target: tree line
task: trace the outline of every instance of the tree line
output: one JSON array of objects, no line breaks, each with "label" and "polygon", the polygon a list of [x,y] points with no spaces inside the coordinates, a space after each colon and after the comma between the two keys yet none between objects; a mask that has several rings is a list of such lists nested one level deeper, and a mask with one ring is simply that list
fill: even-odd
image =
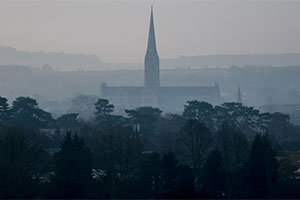
[{"label": "tree line", "polygon": [[295,173],[297,167],[289,158],[289,153],[285,150],[298,149],[299,128],[289,122],[289,117],[280,113],[262,113],[251,107],[247,107],[237,103],[228,103],[218,106],[213,106],[205,102],[193,101],[187,102],[183,114],[163,114],[159,108],[143,107],[124,111],[128,116],[114,115],[114,106],[104,99],[98,99],[95,103],[95,119],[88,121],[79,121],[77,113],[67,113],[53,120],[51,114],[39,108],[38,103],[34,99],[27,97],[18,97],[10,107],[6,98],[0,96],[0,198],[48,198],[52,199],[61,198],[105,198],[159,198],[176,199],[211,198],[299,198],[299,176]]}]

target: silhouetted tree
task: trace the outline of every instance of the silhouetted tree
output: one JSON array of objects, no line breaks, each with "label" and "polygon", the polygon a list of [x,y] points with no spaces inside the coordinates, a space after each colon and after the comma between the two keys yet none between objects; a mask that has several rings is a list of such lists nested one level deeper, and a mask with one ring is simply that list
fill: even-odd
[{"label": "silhouetted tree", "polygon": [[191,119],[186,121],[186,123],[182,129],[181,133],[181,137],[179,139],[179,144],[181,144],[183,153],[185,158],[187,156],[189,164],[193,167],[197,179],[199,179],[201,170],[201,168],[208,153],[213,141],[210,130],[207,128],[205,124],[195,119]]},{"label": "silhouetted tree", "polygon": [[95,108],[94,106],[98,99],[98,97],[93,95],[79,95],[75,97],[71,100],[72,108],[69,110],[73,113],[78,113],[80,118],[86,120],[92,120],[94,116],[93,115],[94,111],[95,113]]},{"label": "silhouetted tree", "polygon": [[217,134],[217,147],[219,151],[222,158],[222,164],[224,168],[225,182],[225,195],[229,198],[237,198],[240,193],[242,193],[243,188],[241,186],[242,170],[243,168],[249,152],[248,143],[244,135],[226,122],[224,122],[220,128]]},{"label": "silhouetted tree", "polygon": [[274,135],[278,140],[283,139],[285,139],[287,136],[287,132],[290,127],[291,127],[289,115],[284,114],[276,112],[268,115],[269,116],[268,119],[269,119],[267,125],[268,123],[268,131]]},{"label": "silhouetted tree", "polygon": [[162,166],[161,154],[157,152],[153,152],[148,154],[144,154],[144,156],[141,165],[141,169],[134,188],[134,192],[136,196],[136,198],[145,199],[150,199],[159,198],[163,191],[161,173],[161,164]]},{"label": "silhouetted tree", "polygon": [[106,132],[97,131],[92,133],[91,138],[90,144],[92,148],[95,162],[95,167],[98,171],[103,173],[97,180],[99,184],[103,194],[102,195],[106,198],[125,198],[126,191],[127,187],[130,187],[130,179],[137,176],[137,155],[141,155],[142,147],[136,149],[136,141],[133,136],[131,127],[117,127],[119,126],[108,129]]},{"label": "silhouetted tree", "polygon": [[184,125],[186,123],[186,119],[181,116],[182,115],[172,114],[166,114],[165,116],[160,118],[157,122],[158,136],[158,141],[157,150],[162,151],[166,151],[164,152],[171,151],[175,152],[177,151],[176,142],[180,136],[181,129]]},{"label": "silhouetted tree", "polygon": [[161,165],[161,169],[162,189],[162,193],[161,197],[167,199],[174,199],[179,198],[186,199],[195,198],[194,177],[191,168],[187,166],[179,166],[178,161],[173,152],[168,152],[163,154]]},{"label": "silhouetted tree", "polygon": [[114,105],[109,103],[109,101],[105,99],[98,99],[98,100],[95,104],[96,111],[95,112],[96,119],[95,120],[98,127],[99,128],[104,130],[112,127],[118,125],[122,124],[124,122],[124,118],[121,116],[112,115],[112,113],[114,110]]},{"label": "silhouetted tree", "polygon": [[196,119],[206,124],[206,126],[213,130],[214,130],[215,125],[213,121],[215,113],[214,107],[210,104],[202,101],[200,102],[196,100],[194,101],[187,101],[187,105],[184,105],[184,109],[183,116],[184,117],[188,119]]},{"label": "silhouetted tree", "polygon": [[11,128],[1,134],[0,145],[0,199],[15,198],[21,199],[26,198],[35,198],[42,188],[39,187],[41,176],[47,172],[49,164],[49,159],[48,155],[43,146],[41,136],[39,133],[29,132],[21,128]]},{"label": "silhouetted tree", "polygon": [[69,114],[65,114],[56,119],[57,125],[61,128],[70,129],[79,128],[80,124],[78,120],[78,114],[76,113],[67,113]]},{"label": "silhouetted tree", "polygon": [[238,169],[242,168],[244,165],[246,161],[250,150],[250,146],[248,141],[245,135],[239,130],[233,130],[232,135],[228,137],[231,137],[232,152],[232,156],[233,162],[232,160],[233,166],[233,168]]},{"label": "silhouetted tree", "polygon": [[257,134],[252,144],[252,145],[247,166],[247,184],[249,191],[249,198],[273,198],[275,186],[278,178],[278,163],[276,159],[276,151],[273,146],[268,134],[261,135]]},{"label": "silhouetted tree", "polygon": [[38,104],[35,99],[33,99],[29,97],[19,97],[13,102],[13,106],[11,110],[12,112],[12,119],[15,124],[17,124],[30,128],[44,128],[48,127],[52,122],[53,124],[53,120],[50,113],[44,111],[38,107]]},{"label": "silhouetted tree", "polygon": [[222,158],[220,152],[216,149],[212,151],[211,151],[208,156],[205,162],[203,169],[203,173],[201,183],[202,183],[201,192],[200,190],[201,197],[206,198],[218,199],[226,197],[225,196],[225,186],[224,188],[225,182],[225,175],[224,171]]},{"label": "silhouetted tree", "polygon": [[10,111],[9,104],[6,102],[9,101],[5,98],[0,96],[0,124],[3,124],[7,122],[10,118]]},{"label": "silhouetted tree", "polygon": [[191,199],[196,197],[195,189],[194,184],[194,176],[191,168],[187,166],[178,164],[178,161],[173,152],[162,153],[154,152],[153,153],[143,155],[145,156],[141,166],[141,170],[136,183],[136,198],[150,198],[154,199],[158,198],[173,199]]},{"label": "silhouetted tree", "polygon": [[69,131],[61,144],[61,149],[55,154],[54,165],[55,163],[54,173],[55,171],[54,181],[55,187],[51,197],[58,198],[91,198],[92,192],[92,163],[92,156],[89,148],[85,144],[83,139],[76,134],[73,137]]},{"label": "silhouetted tree", "polygon": [[245,189],[245,170],[244,172],[245,165],[247,161],[250,150],[250,146],[248,141],[243,133],[239,130],[235,130],[232,132],[231,139],[231,146],[232,146],[231,150],[232,150],[231,156],[232,162],[231,160],[232,167],[230,168],[231,172],[230,171],[231,177],[230,176],[231,181],[231,197],[229,198],[244,198],[246,190]]},{"label": "silhouetted tree", "polygon": [[125,110],[125,111],[129,117],[130,122],[132,125],[135,124],[139,124],[140,126],[140,132],[143,136],[143,137],[148,143],[149,144],[145,147],[147,148],[151,147],[152,149],[155,144],[156,130],[156,124],[157,120],[161,117],[161,110],[157,108],[147,107],[140,107],[134,110]]},{"label": "silhouetted tree", "polygon": [[98,100],[95,104],[96,111],[95,114],[97,118],[100,117],[105,116],[111,114],[114,110],[114,105],[110,104],[108,100],[104,99],[98,99]]},{"label": "silhouetted tree", "polygon": [[166,199],[171,199],[176,198],[177,190],[177,183],[176,185],[178,174],[178,161],[175,156],[174,153],[170,152],[168,152],[164,154],[162,158],[161,169],[162,174],[161,175],[163,187],[162,188],[162,197]]},{"label": "silhouetted tree", "polygon": [[192,168],[186,165],[179,165],[178,168],[178,176],[176,180],[177,180],[176,197],[178,199],[193,199],[197,197],[197,194],[195,188],[195,177]]}]

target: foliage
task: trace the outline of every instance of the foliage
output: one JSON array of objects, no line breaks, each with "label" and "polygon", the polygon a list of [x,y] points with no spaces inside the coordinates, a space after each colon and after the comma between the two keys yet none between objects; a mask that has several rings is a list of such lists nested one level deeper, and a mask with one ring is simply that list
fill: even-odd
[{"label": "foliage", "polygon": [[223,165],[222,167],[223,162],[222,157],[218,149],[214,149],[214,150],[210,152],[205,162],[203,169],[204,172],[201,178],[202,178],[201,182],[202,182],[201,194],[204,198],[208,198],[217,199],[224,198],[225,194],[225,186],[224,188],[225,182],[225,175]]},{"label": "foliage", "polygon": [[257,110],[252,107],[245,106],[240,103],[225,103],[220,106],[213,106],[205,102],[201,102],[194,100],[196,101],[188,101],[183,113],[183,116],[188,119],[197,119],[204,122],[212,131],[216,132],[225,120],[226,121],[233,126],[242,130],[249,137],[254,137],[256,133],[262,133],[268,129],[273,131],[276,136],[280,138],[284,138],[283,132],[288,128],[292,128],[289,120],[289,116],[281,113],[261,113]]},{"label": "foliage", "polygon": [[196,119],[207,125],[207,127],[212,128],[213,128],[214,124],[213,118],[212,117],[214,114],[214,107],[210,104],[206,102],[194,100],[195,101],[188,101],[186,106],[185,104],[184,106],[185,108],[183,113],[183,117],[190,119]]},{"label": "foliage", "polygon": [[248,186],[248,193],[250,198],[273,198],[275,186],[278,178],[278,163],[276,157],[276,150],[272,144],[268,134],[261,135],[257,134],[252,144],[252,145],[247,166],[247,177],[246,181]]},{"label": "foliage", "polygon": [[16,124],[24,126],[30,128],[42,128],[49,127],[53,121],[51,114],[39,108],[37,103],[36,100],[29,97],[18,97],[13,103],[13,105],[11,109],[12,115],[12,121]]},{"label": "foliage", "polygon": [[25,129],[15,127],[7,130],[1,135],[0,144],[0,198],[35,198],[39,191],[39,183],[42,176],[46,173],[48,169],[49,163],[48,155],[42,143],[41,137],[39,133],[26,131]]},{"label": "foliage", "polygon": [[108,100],[104,99],[98,99],[98,100],[95,104],[95,109],[96,109],[95,113],[94,113],[96,117],[95,121],[97,125],[97,127],[103,130],[104,129],[110,128],[114,126],[123,124],[124,123],[124,119],[122,116],[112,115],[112,113],[114,110],[114,105],[110,104]]},{"label": "foliage", "polygon": [[207,128],[205,124],[195,119],[189,119],[183,127],[181,132],[181,136],[179,139],[179,143],[182,144],[182,150],[184,153],[184,157],[186,157],[189,159],[188,162],[193,168],[196,175],[199,178],[202,166],[207,155],[209,151],[213,141],[210,130]]},{"label": "foliage", "polygon": [[111,114],[114,110],[114,105],[110,104],[109,105],[109,101],[105,99],[97,99],[99,100],[95,103],[96,109],[95,115],[98,117],[106,116],[107,115]]},{"label": "foliage", "polygon": [[141,133],[150,136],[148,135],[154,134],[155,126],[155,124],[159,118],[162,111],[161,110],[157,108],[147,107],[140,107],[134,110],[125,110],[125,111],[129,117],[130,120],[132,124],[140,124],[141,128]]},{"label": "foliage", "polygon": [[91,146],[95,163],[95,168],[103,174],[97,178],[97,182],[98,182],[103,193],[106,198],[122,198],[122,196],[128,183],[128,178],[136,176],[139,165],[139,159],[142,149],[141,142],[139,138],[135,138],[130,128],[114,127],[105,132],[100,132],[98,131],[90,135],[91,140],[89,142]]},{"label": "foliage", "polygon": [[[53,120],[50,114],[39,108],[37,103],[34,99],[27,97],[19,97],[14,102],[11,109],[7,103],[7,99],[0,98],[0,173],[0,198],[57,198],[152,199],[176,199],[211,198],[215,199],[226,198],[234,199],[251,198],[299,198],[300,194],[297,188],[300,186],[299,173],[299,152],[282,152],[278,144],[290,145],[295,142],[293,148],[297,149],[297,143],[300,139],[300,128],[289,123],[289,117],[280,113],[261,113],[256,109],[235,103],[226,103],[220,106],[213,106],[205,102],[191,101],[187,103],[183,114],[164,114],[157,108],[143,107],[125,111],[129,117],[118,116],[113,114],[114,107],[108,100],[100,99],[95,104],[96,121],[78,121],[78,113],[65,114]],[[65,133],[63,129],[76,130],[78,134]],[[15,124],[19,124],[26,128],[12,128]],[[262,132],[268,128],[269,133]],[[141,129],[136,128],[138,123]]]},{"label": "foliage", "polygon": [[177,145],[179,138],[181,135],[181,130],[184,125],[185,125],[186,121],[187,120],[180,115],[176,114],[166,114],[165,116],[160,118],[157,122],[157,141],[156,148],[161,151],[172,151],[174,152],[178,150],[178,146]]},{"label": "foliage", "polygon": [[79,127],[78,114],[76,113],[68,113],[63,115],[58,118],[57,118],[56,122],[57,124],[60,128],[71,129],[77,128]]},{"label": "foliage", "polygon": [[9,104],[6,102],[8,101],[5,97],[1,97],[0,95],[0,123],[6,123],[10,118],[10,111]]},{"label": "foliage", "polygon": [[249,152],[249,145],[247,140],[245,136],[238,130],[231,126],[225,121],[221,126],[218,131],[216,141],[217,139],[217,147],[220,154],[222,158],[222,162],[225,182],[224,195],[229,198],[237,198],[242,194],[243,190],[241,179],[243,178],[243,168],[247,159]]},{"label": "foliage", "polygon": [[54,192],[55,195],[51,196],[57,198],[89,198],[92,180],[92,156],[89,148],[85,144],[83,139],[76,134],[72,136],[70,131],[68,132],[65,137],[62,143],[59,151],[55,154],[54,161],[55,167],[54,169],[55,175],[53,180],[55,185]]}]

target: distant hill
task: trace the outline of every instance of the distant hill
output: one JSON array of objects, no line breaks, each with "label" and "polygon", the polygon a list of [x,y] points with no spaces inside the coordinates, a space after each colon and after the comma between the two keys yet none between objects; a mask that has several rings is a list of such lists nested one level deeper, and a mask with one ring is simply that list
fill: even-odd
[{"label": "distant hill", "polygon": [[[300,54],[294,53],[287,53],[285,54],[256,54],[234,55],[218,55],[196,56],[181,56],[177,58],[172,58],[168,59],[164,58],[160,58],[160,68],[163,69],[190,68],[188,67],[195,68],[228,67],[236,65],[237,66],[248,66],[246,65],[255,66],[300,66]],[[105,63],[106,68],[111,70],[122,69],[143,69],[144,65],[143,63]]]},{"label": "distant hill", "polygon": [[8,47],[0,46],[0,65],[24,65],[40,67],[44,65],[50,65],[53,69],[57,69],[65,71],[76,70],[80,69],[87,70],[99,70],[103,69],[103,64],[101,60],[97,56],[93,55],[76,54],[60,53],[50,52],[52,53],[38,52],[31,52],[19,51],[13,48]]},{"label": "distant hill", "polygon": [[[101,70],[134,69],[143,69],[143,63],[103,63],[100,58],[95,55],[75,54],[62,53],[52,52],[48,53],[44,52],[29,52],[21,51],[8,47],[0,46],[0,65],[17,65],[41,67],[44,66],[49,69],[49,64],[54,70],[69,71],[76,71],[80,69],[85,70]],[[162,58],[160,60],[160,65],[161,69],[188,68],[190,67],[195,68],[216,67],[220,66],[223,67],[236,65],[239,66],[251,65],[266,66],[300,66],[300,54],[294,53],[288,53],[284,54],[257,54],[235,55],[218,55],[196,56],[181,56],[177,58],[172,58],[168,59]]]},{"label": "distant hill", "polygon": [[294,53],[288,53],[286,54],[266,54],[232,55],[218,55],[196,56],[181,56],[177,58],[171,59],[161,59],[160,63],[162,68],[170,68],[203,67],[227,66],[238,65],[236,66],[253,65],[276,66],[300,66],[300,54]]}]

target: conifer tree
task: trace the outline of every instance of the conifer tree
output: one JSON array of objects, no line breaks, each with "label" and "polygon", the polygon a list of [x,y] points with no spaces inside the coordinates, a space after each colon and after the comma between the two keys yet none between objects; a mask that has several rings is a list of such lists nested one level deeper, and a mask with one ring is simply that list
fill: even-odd
[{"label": "conifer tree", "polygon": [[61,148],[55,155],[55,174],[54,181],[55,187],[54,192],[55,198],[90,198],[91,191],[92,175],[92,158],[91,153],[89,149],[85,144],[83,139],[76,134],[73,137],[69,131],[61,144]]},{"label": "conifer tree", "polygon": [[257,134],[252,144],[252,148],[251,149],[247,166],[247,185],[249,186],[248,191],[250,198],[273,198],[275,185],[277,181],[278,175],[278,163],[276,157],[276,152],[274,147],[271,142],[268,134],[261,135]]},{"label": "conifer tree", "polygon": [[1,97],[0,95],[0,125],[2,122],[2,124],[8,121],[10,116],[10,110],[9,106],[7,102],[8,101],[5,97]]}]

